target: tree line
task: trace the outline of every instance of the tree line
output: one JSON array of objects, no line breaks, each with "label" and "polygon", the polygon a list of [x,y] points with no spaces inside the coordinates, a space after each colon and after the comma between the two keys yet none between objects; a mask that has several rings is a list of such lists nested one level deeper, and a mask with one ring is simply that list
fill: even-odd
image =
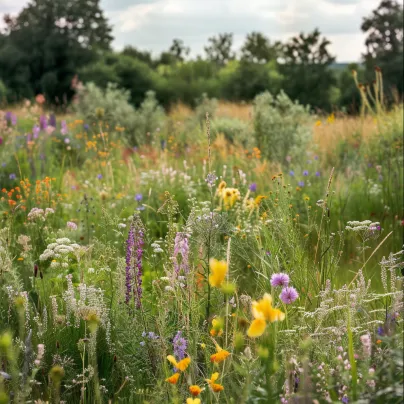
[{"label": "tree line", "polygon": [[179,101],[192,105],[204,93],[209,96],[234,101],[250,101],[259,93],[267,90],[276,95],[282,88],[289,97],[319,110],[343,109],[355,113],[359,104],[358,94],[351,73],[352,69],[359,71],[359,77],[365,83],[372,80],[374,67],[382,68],[386,95],[401,97],[403,93],[403,6],[394,0],[383,0],[370,16],[364,17],[361,29],[366,35],[366,52],[360,65],[338,65],[329,50],[330,42],[317,28],[308,33],[302,33],[284,42],[272,41],[259,31],[248,34],[241,49],[236,53],[233,47],[233,33],[222,33],[210,38],[204,49],[204,55],[190,58],[190,50],[182,39],[174,39],[170,48],[154,58],[150,52],[129,45],[120,52],[111,50],[112,30],[98,0],[33,0],[15,17],[6,15],[4,19],[5,27],[0,34],[0,97],[3,101],[16,102],[43,94],[48,103],[61,107],[67,106],[74,96],[77,79],[84,82],[92,82],[104,89],[110,81],[129,91],[132,104],[138,107],[148,90],[154,90],[157,98],[165,107]]}]

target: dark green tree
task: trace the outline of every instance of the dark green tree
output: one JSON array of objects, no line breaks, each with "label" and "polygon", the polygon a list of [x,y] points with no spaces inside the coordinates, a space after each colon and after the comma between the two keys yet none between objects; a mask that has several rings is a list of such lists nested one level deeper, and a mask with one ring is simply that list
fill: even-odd
[{"label": "dark green tree", "polygon": [[125,47],[122,52],[123,55],[129,56],[139,60],[147,64],[151,67],[154,67],[155,63],[152,57],[151,52],[147,51],[143,51],[129,45],[130,46],[125,46]]},{"label": "dark green tree", "polygon": [[331,107],[331,93],[336,83],[336,79],[330,67],[335,59],[327,49],[330,43],[326,38],[321,36],[320,30],[316,29],[307,35],[302,33],[288,41],[283,47],[281,68],[281,72],[285,77],[283,88],[290,98],[299,100],[301,104],[306,104],[322,109]]},{"label": "dark green tree", "polygon": [[280,43],[276,42],[272,45],[269,40],[266,36],[259,32],[253,32],[247,35],[245,42],[241,50],[241,60],[252,63],[266,63],[277,58],[280,52]]},{"label": "dark green tree", "polygon": [[390,89],[395,88],[401,96],[403,93],[403,6],[394,0],[383,0],[370,16],[363,19],[361,29],[367,36],[365,43],[367,48],[364,58],[368,73],[369,79],[374,77],[373,69],[377,66],[382,69],[384,84]]},{"label": "dark green tree", "polygon": [[[31,0],[15,19],[8,16],[4,20],[6,25],[5,34],[6,38],[0,50],[0,76],[8,87],[13,90],[17,84],[18,94],[22,96],[29,97],[38,93],[44,93],[50,103],[61,103],[70,99],[74,92],[71,86],[71,81],[80,67],[94,59],[100,51],[104,51],[108,49],[112,40],[110,28],[99,5],[100,0]],[[21,86],[20,74],[23,74],[27,88]],[[16,57],[6,57],[11,54]],[[12,73],[14,68],[17,74]]]},{"label": "dark green tree", "polygon": [[233,34],[229,33],[224,33],[219,35],[216,37],[212,37],[208,39],[209,45],[204,48],[208,60],[215,63],[220,66],[224,66],[227,62],[235,58],[235,54],[232,50],[233,40]]}]

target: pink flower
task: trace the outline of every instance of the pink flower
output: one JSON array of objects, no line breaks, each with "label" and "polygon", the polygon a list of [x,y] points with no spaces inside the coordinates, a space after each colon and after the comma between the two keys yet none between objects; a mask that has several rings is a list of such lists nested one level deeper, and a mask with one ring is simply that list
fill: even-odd
[{"label": "pink flower", "polygon": [[77,228],[78,228],[76,223],[70,221],[68,222],[67,223],[67,227],[72,230],[77,230]]},{"label": "pink flower", "polygon": [[281,273],[276,273],[278,274],[273,274],[271,278],[271,284],[273,287],[277,287],[279,286],[283,287],[287,287],[289,283],[289,277],[287,274]]},{"label": "pink flower", "polygon": [[284,304],[290,304],[294,302],[299,296],[299,295],[296,289],[292,287],[287,287],[283,289],[280,295],[280,298]]}]

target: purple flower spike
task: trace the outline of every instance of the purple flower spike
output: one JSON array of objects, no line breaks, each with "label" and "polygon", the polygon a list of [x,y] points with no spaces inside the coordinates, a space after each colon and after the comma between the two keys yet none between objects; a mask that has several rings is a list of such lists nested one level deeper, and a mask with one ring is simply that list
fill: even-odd
[{"label": "purple flower spike", "polygon": [[280,295],[280,298],[284,304],[290,304],[294,302],[299,296],[299,295],[296,289],[292,287],[287,287],[283,289]]},{"label": "purple flower spike", "polygon": [[289,283],[289,279],[290,280],[288,275],[284,273],[276,273],[278,274],[273,274],[271,278],[271,285],[274,287],[287,287]]}]

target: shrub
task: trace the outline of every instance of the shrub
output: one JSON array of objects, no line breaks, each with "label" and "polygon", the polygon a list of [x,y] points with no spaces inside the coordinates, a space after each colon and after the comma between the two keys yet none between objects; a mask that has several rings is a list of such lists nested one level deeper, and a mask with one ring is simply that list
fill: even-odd
[{"label": "shrub", "polygon": [[253,112],[254,134],[257,145],[263,156],[274,161],[283,162],[287,155],[291,154],[295,155],[302,151],[310,136],[310,128],[308,124],[310,116],[309,111],[309,107],[301,105],[297,102],[293,102],[282,90],[281,93],[274,98],[270,92],[265,92],[257,96],[254,101]]},{"label": "shrub", "polygon": [[215,119],[212,123],[212,131],[213,135],[222,133],[229,142],[233,143],[237,143],[241,144],[246,149],[253,139],[253,132],[251,126],[247,123],[243,121],[238,119],[234,119],[226,117],[221,117]]},{"label": "shrub", "polygon": [[88,122],[98,122],[100,118],[107,120],[111,127],[119,126],[124,127],[127,138],[130,145],[139,145],[150,142],[151,138],[146,135],[163,126],[165,117],[163,109],[158,104],[155,97],[154,92],[147,92],[145,98],[138,111],[129,103],[130,95],[129,91],[121,89],[115,84],[108,83],[107,87],[104,91],[98,87],[93,83],[89,83],[79,88],[78,93],[78,100],[75,106],[76,110],[85,117]]},{"label": "shrub", "polygon": [[205,122],[206,118],[206,113],[208,113],[211,120],[214,119],[217,107],[217,100],[214,98],[209,98],[207,94],[203,93],[201,97],[197,101],[197,105],[195,111],[195,116],[197,120],[201,123],[201,125]]}]

